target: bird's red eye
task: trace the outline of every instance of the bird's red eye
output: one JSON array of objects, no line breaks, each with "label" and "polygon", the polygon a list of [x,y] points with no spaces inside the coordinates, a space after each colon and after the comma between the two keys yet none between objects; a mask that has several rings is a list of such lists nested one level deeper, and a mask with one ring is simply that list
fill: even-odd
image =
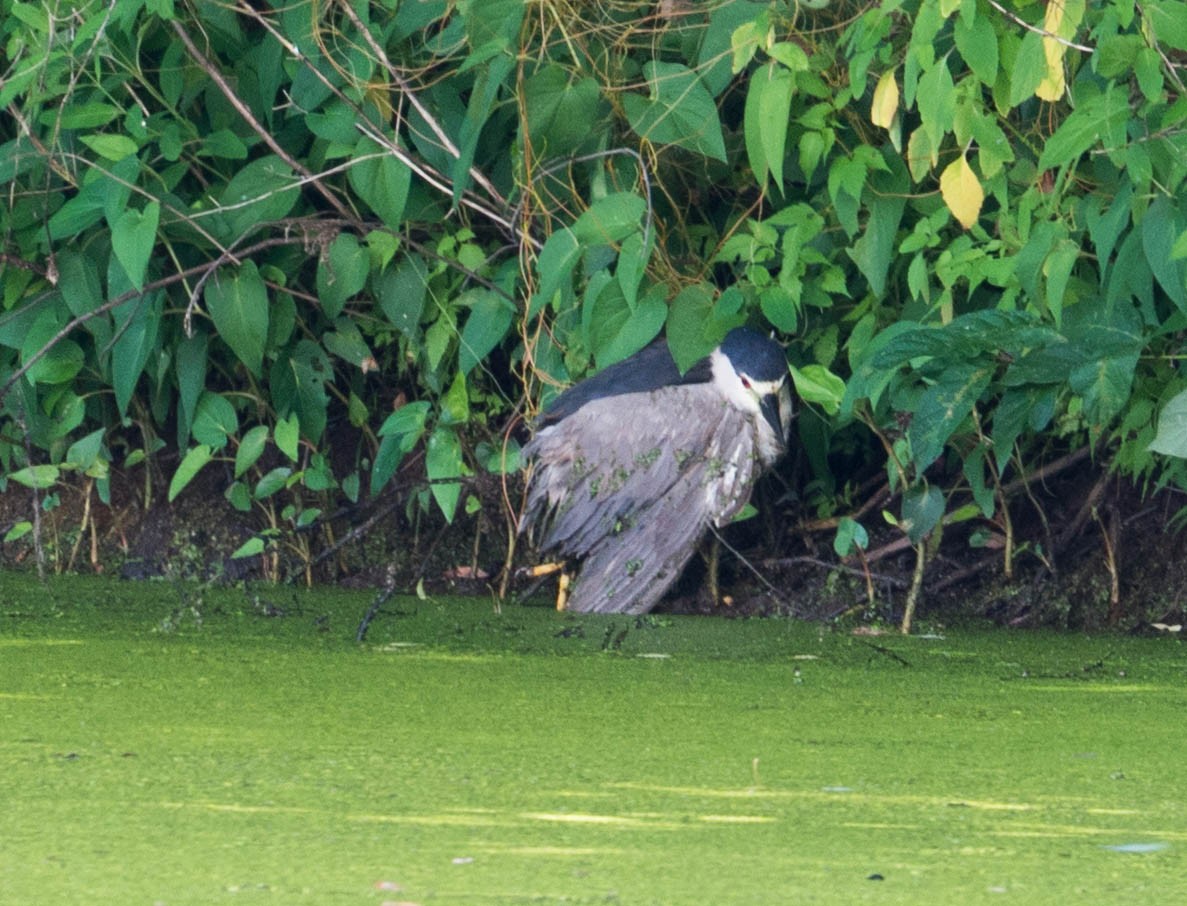
[{"label": "bird's red eye", "polygon": [[747,389],[751,389],[751,383],[748,377],[741,375],[740,378],[742,385]]}]

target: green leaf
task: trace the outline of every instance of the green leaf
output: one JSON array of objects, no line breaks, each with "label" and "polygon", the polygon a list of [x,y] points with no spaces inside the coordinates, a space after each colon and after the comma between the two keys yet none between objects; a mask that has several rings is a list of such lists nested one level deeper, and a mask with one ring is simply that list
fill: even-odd
[{"label": "green leaf", "polygon": [[1111,83],[1105,92],[1087,98],[1074,110],[1047,141],[1039,158],[1038,169],[1043,170],[1066,165],[1100,142],[1108,149],[1119,147],[1125,143],[1125,132],[1130,113],[1128,101],[1124,90]]},{"label": "green leaf", "polygon": [[247,431],[241,440],[236,453],[234,469],[234,477],[239,478],[258,461],[266,446],[268,435],[268,428],[264,425],[256,425]]},{"label": "green leaf", "polygon": [[58,110],[45,110],[38,119],[39,123],[44,126],[53,126],[56,122],[63,129],[91,129],[108,124],[123,112],[120,108],[110,104],[94,102],[96,103],[68,104]]},{"label": "green leaf", "polygon": [[68,248],[62,248],[57,252],[58,284],[62,297],[73,315],[77,316],[94,311],[104,300],[103,292],[97,267],[94,260],[84,253]]},{"label": "green leaf", "polygon": [[1038,33],[1028,30],[1024,35],[1016,55],[1010,77],[1009,108],[1013,108],[1032,97],[1047,72],[1047,63],[1042,38]]},{"label": "green leaf", "polygon": [[231,554],[231,559],[239,559],[254,556],[262,553],[265,549],[265,542],[260,536],[252,536]]},{"label": "green leaf", "polygon": [[411,339],[416,336],[423,311],[428,282],[428,271],[422,259],[416,255],[409,255],[393,268],[385,269],[376,282],[376,291],[381,309],[390,323]]},{"label": "green leaf", "polygon": [[553,233],[546,241],[537,259],[536,268],[539,279],[536,292],[529,307],[528,318],[532,317],[552,301],[554,294],[568,282],[570,286],[573,268],[580,259],[581,246],[575,233],[570,229],[562,227]]},{"label": "green leaf", "polygon": [[464,476],[466,472],[459,438],[452,428],[439,425],[429,437],[426,450],[426,472],[431,483],[431,492],[447,521],[452,522],[460,496],[462,485],[458,482],[448,480]]},{"label": "green leaf", "polygon": [[41,465],[28,466],[11,473],[6,477],[26,487],[38,489],[45,489],[53,486],[61,475],[58,466],[50,464],[39,464]]},{"label": "green leaf", "polygon": [[796,390],[796,395],[805,402],[820,405],[828,415],[835,415],[839,410],[846,391],[845,382],[826,367],[818,364],[808,364],[801,369],[794,366],[789,366]]},{"label": "green leaf", "polygon": [[127,208],[112,226],[112,247],[117,259],[123,267],[128,278],[136,289],[143,289],[145,275],[156,239],[160,213],[160,204],[154,201],[146,205],[142,212]]},{"label": "green leaf", "polygon": [[298,458],[299,452],[300,422],[295,412],[277,421],[274,434],[278,449],[291,461],[296,462]]},{"label": "green leaf", "polygon": [[937,526],[944,513],[944,495],[939,487],[912,487],[903,493],[902,518],[898,526],[906,531],[909,539],[913,544],[917,544]]},{"label": "green leaf", "polygon": [[904,211],[908,187],[905,180],[900,184],[894,183],[889,179],[883,178],[875,182],[877,191],[869,201],[869,215],[865,231],[849,250],[849,254],[876,296],[882,296],[886,290],[886,281],[893,255],[898,228]]},{"label": "green leaf", "polygon": [[767,50],[769,55],[793,72],[807,72],[810,68],[810,62],[806,52],[799,44],[789,41],[782,41],[773,43]]},{"label": "green leaf", "polygon": [[1123,408],[1129,399],[1139,356],[1136,352],[1127,356],[1110,356],[1088,362],[1074,369],[1069,376],[1069,384],[1073,390],[1084,397],[1084,411],[1095,427],[1107,425]]},{"label": "green leaf", "polygon": [[457,5],[463,19],[467,40],[476,56],[482,57],[483,53],[504,52],[515,47],[525,10],[525,0],[459,0]]},{"label": "green leaf", "polygon": [[[313,507],[301,511],[297,518],[295,523],[297,528],[305,528],[311,525],[321,516],[322,512],[320,508]],[[311,490],[319,490],[316,488],[311,488]]]},{"label": "green leaf", "polygon": [[651,295],[640,300],[633,311],[624,305],[612,317],[599,321],[593,353],[600,369],[609,365],[626,358],[641,349],[657,336],[664,324],[667,314],[667,307],[662,298]]},{"label": "green leaf", "polygon": [[602,118],[607,105],[603,99],[598,83],[591,77],[574,78],[561,66],[551,62],[527,79],[524,86],[524,106],[526,110],[528,130],[534,151],[544,157],[559,156],[574,152],[599,133],[593,126]]},{"label": "green leaf", "polygon": [[957,17],[953,24],[953,35],[957,49],[966,63],[976,76],[985,86],[992,87],[997,79],[999,60],[997,35],[989,18],[983,11],[977,11],[966,23],[964,15]]},{"label": "green leaf", "polygon": [[840,519],[834,540],[833,547],[838,556],[847,557],[852,553],[855,547],[863,550],[867,548],[869,543],[868,534],[862,525],[850,517],[846,516]]},{"label": "green leaf", "polygon": [[227,185],[220,198],[220,204],[226,209],[221,212],[221,222],[217,231],[226,241],[239,240],[258,224],[278,220],[288,215],[299,196],[299,189],[291,169],[277,156],[269,155],[241,167]]},{"label": "green leaf", "polygon": [[338,486],[334,477],[332,468],[322,453],[315,453],[311,458],[308,466],[303,473],[303,485],[310,491],[319,492],[329,490]]},{"label": "green leaf", "polygon": [[1057,327],[1061,326],[1064,295],[1073,268],[1079,257],[1080,244],[1070,239],[1061,239],[1054,247],[1043,264],[1043,273],[1046,280],[1046,290],[1045,299],[1048,311]]},{"label": "green leaf", "polygon": [[219,334],[254,376],[261,376],[264,349],[267,338],[269,317],[267,290],[254,262],[247,259],[238,269],[223,268],[205,285],[204,296],[207,309]]},{"label": "green leaf", "polygon": [[235,409],[228,400],[219,394],[204,391],[197,405],[191,433],[196,441],[216,451],[221,450],[227,443],[229,438],[238,432],[239,424]]},{"label": "green leaf", "polygon": [[7,533],[3,536],[3,543],[10,543],[20,539],[33,530],[33,523],[27,520],[14,523]]},{"label": "green leaf", "polygon": [[1150,269],[1158,283],[1181,312],[1187,313],[1187,261],[1174,255],[1175,243],[1187,228],[1187,221],[1167,197],[1160,195],[1150,206],[1140,224],[1143,251]]},{"label": "green leaf", "polygon": [[357,324],[347,317],[339,317],[335,323],[335,330],[323,335],[323,343],[329,352],[354,365],[363,368],[368,360],[372,360],[372,353]]},{"label": "green leaf", "polygon": [[1147,449],[1153,452],[1180,458],[1187,458],[1187,389],[1179,393],[1166,403],[1158,417],[1157,434]]},{"label": "green leaf", "polygon": [[333,377],[333,369],[328,357],[320,345],[311,340],[302,339],[291,349],[280,353],[270,372],[270,388],[277,411],[287,416],[295,412],[299,420],[301,435],[316,444],[324,432],[327,420],[328,399],[326,384]]},{"label": "green leaf", "polygon": [[[1131,218],[1130,204],[1133,193],[1132,186],[1123,184],[1115,196],[1107,196],[1101,193],[1094,193],[1085,197],[1082,203],[1085,219],[1103,276],[1107,270],[1118,239],[1125,227],[1129,225]],[[1168,225],[1164,221],[1163,228]]]},{"label": "green leaf", "polygon": [[448,390],[441,398],[440,403],[441,415],[439,424],[452,425],[464,424],[470,420],[470,407],[468,390],[465,376],[460,371],[455,374]]},{"label": "green leaf", "polygon": [[459,349],[459,370],[461,375],[466,375],[494,349],[504,338],[512,323],[515,312],[515,306],[501,295],[493,291],[476,289],[464,294],[458,303],[470,305],[470,312],[461,333]]},{"label": "green leaf", "polygon": [[428,402],[418,401],[403,406],[388,416],[378,432],[381,442],[371,473],[371,494],[377,494],[390,480],[407,454],[413,450],[423,436],[430,407]]},{"label": "green leaf", "polygon": [[347,499],[352,503],[357,503],[359,498],[360,484],[360,478],[358,470],[356,469],[344,477],[341,482],[341,488]]},{"label": "green leaf", "polygon": [[169,502],[173,502],[180,493],[193,479],[202,468],[209,463],[213,456],[213,452],[209,446],[200,444],[190,449],[180,463],[170,482],[167,498]]},{"label": "green leaf", "polygon": [[708,9],[708,19],[702,35],[694,66],[706,87],[714,97],[718,97],[730,84],[732,77],[738,70],[733,68],[733,35],[738,28],[746,29],[740,37],[743,44],[747,45],[749,56],[743,51],[747,63],[757,49],[761,29],[755,27],[754,19],[761,8],[750,2],[713,3]]},{"label": "green leaf", "polygon": [[626,94],[621,100],[631,126],[640,137],[659,145],[672,144],[723,162],[726,158],[720,120],[712,97],[695,73],[682,64],[652,61],[644,64],[643,71],[650,88],[650,96],[646,98],[634,93]]},{"label": "green leaf", "polygon": [[775,328],[783,333],[792,334],[797,330],[799,317],[799,310],[791,291],[781,284],[776,284],[762,289],[759,293],[760,308],[767,321]]},{"label": "green leaf", "polygon": [[1155,39],[1160,43],[1165,44],[1179,51],[1187,51],[1187,4],[1179,0],[1149,0],[1140,6]]},{"label": "green leaf", "polygon": [[93,134],[80,137],[80,141],[101,157],[107,160],[115,162],[137,153],[139,147],[134,140],[125,135],[119,134]]},{"label": "green leaf", "polygon": [[585,245],[605,244],[618,242],[639,230],[641,219],[646,210],[646,201],[633,192],[618,192],[600,198],[579,216],[572,229],[578,240]]},{"label": "green leaf", "polygon": [[231,160],[245,160],[248,155],[248,148],[240,138],[235,133],[228,129],[221,129],[202,136],[201,154],[216,158]]},{"label": "green leaf", "polygon": [[504,442],[495,444],[480,442],[477,446],[475,454],[483,469],[494,474],[513,475],[520,471],[523,466],[520,453],[521,449],[518,441],[511,437],[507,437]]},{"label": "green leaf", "polygon": [[941,58],[933,63],[920,77],[916,99],[916,106],[923,125],[931,139],[932,147],[940,147],[945,137],[953,128],[956,106],[956,91],[946,58]]},{"label": "green leaf", "polygon": [[52,346],[30,368],[25,378],[32,383],[51,384],[63,384],[72,380],[81,370],[85,362],[84,350],[75,342],[67,338],[54,339],[64,326],[52,307],[46,307],[36,318],[26,334],[21,347],[21,364],[26,364],[52,342]]},{"label": "green leaf", "polygon": [[158,293],[132,300],[117,307],[112,313],[117,326],[115,340],[110,358],[111,378],[118,410],[122,415],[126,413],[137,384],[151,353],[156,349],[163,301],[163,295]]},{"label": "green leaf", "polygon": [[[506,86],[510,92],[514,87],[514,79],[510,78],[517,68],[517,59],[513,54],[501,53],[502,48],[490,55],[489,61],[479,72],[470,91],[466,112],[458,132],[458,154],[451,167],[452,199],[455,208],[464,191],[468,189],[471,181],[470,173],[481,134],[494,109],[501,90]],[[518,3],[520,11],[522,17],[522,3]],[[486,5],[493,5],[490,0],[486,0]],[[494,0],[498,4],[504,0]]]},{"label": "green leaf", "polygon": [[190,439],[190,432],[197,403],[205,387],[207,360],[208,336],[204,331],[196,330],[192,336],[182,339],[176,347],[174,364],[178,385],[178,444],[184,447]]},{"label": "green leaf", "polygon": [[292,469],[286,466],[279,466],[272,469],[261,478],[252,492],[253,498],[257,500],[265,499],[285,488],[293,474]]},{"label": "green leaf", "polygon": [[1094,296],[1067,308],[1065,312],[1065,331],[1073,344],[1083,350],[1082,363],[1072,368],[1068,381],[1071,389],[1083,397],[1085,415],[1096,428],[1108,424],[1128,403],[1139,358],[1143,345],[1141,315],[1129,300],[1112,303]]},{"label": "green leaf", "polygon": [[227,488],[224,493],[224,497],[232,506],[236,510],[240,512],[250,512],[252,507],[252,501],[250,492],[245,484],[241,481],[237,481],[232,482]]},{"label": "green leaf", "polygon": [[973,407],[993,376],[991,366],[955,365],[945,370],[935,384],[927,389],[919,399],[908,431],[916,471],[921,472],[937,459],[951,436],[972,411]]},{"label": "green leaf", "polygon": [[354,163],[349,172],[349,181],[355,191],[389,228],[397,231],[401,226],[411,183],[411,170],[388,150],[370,138],[365,136],[359,139],[353,154]]},{"label": "green leaf", "polygon": [[100,428],[75,441],[68,450],[64,461],[85,472],[95,465],[102,449],[102,440],[106,429]]},{"label": "green leaf", "polygon": [[347,301],[359,293],[365,285],[370,269],[369,255],[352,233],[340,233],[331,244],[326,254],[319,260],[316,277],[317,292],[326,316],[332,319],[337,318]]},{"label": "green leaf", "polygon": [[790,120],[790,110],[795,81],[794,74],[786,68],[771,62],[753,74],[748,84],[744,115],[744,132],[746,148],[751,167],[761,185],[765,185],[768,173],[783,192],[783,166],[785,146]]},{"label": "green leaf", "polygon": [[684,373],[698,360],[710,354],[723,337],[711,329],[717,325],[714,319],[714,290],[709,284],[702,282],[685,288],[671,301],[666,318],[666,337],[669,349],[680,372]]}]

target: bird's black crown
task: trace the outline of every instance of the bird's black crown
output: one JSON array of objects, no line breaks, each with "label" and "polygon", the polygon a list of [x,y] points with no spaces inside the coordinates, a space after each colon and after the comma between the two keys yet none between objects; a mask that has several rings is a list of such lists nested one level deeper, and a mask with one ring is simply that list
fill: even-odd
[{"label": "bird's black crown", "polygon": [[727,334],[720,347],[721,351],[728,359],[736,372],[744,373],[754,380],[761,381],[777,381],[787,375],[787,359],[783,348],[773,340],[751,329],[742,327],[733,329]]}]

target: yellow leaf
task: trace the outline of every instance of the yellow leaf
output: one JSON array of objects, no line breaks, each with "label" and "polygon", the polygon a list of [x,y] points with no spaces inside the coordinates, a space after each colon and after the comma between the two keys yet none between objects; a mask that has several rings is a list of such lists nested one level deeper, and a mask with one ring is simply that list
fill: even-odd
[{"label": "yellow leaf", "polygon": [[893,124],[899,102],[900,94],[893,70],[887,70],[880,78],[874,92],[871,113],[871,121],[875,125],[889,130]]},{"label": "yellow leaf", "polygon": [[1064,61],[1068,48],[1067,44],[1057,38],[1072,40],[1084,14],[1084,0],[1048,0],[1042,29],[1054,38],[1045,36],[1042,40],[1046,64],[1046,74],[1034,92],[1040,99],[1053,102],[1062,98],[1066,90],[1064,70]]},{"label": "yellow leaf", "polygon": [[948,208],[965,229],[971,228],[977,221],[984,198],[984,193],[980,183],[963,155],[947,166],[940,177],[941,194]]},{"label": "yellow leaf", "polygon": [[1043,44],[1046,60],[1047,72],[1035,90],[1036,96],[1043,100],[1053,102],[1059,100],[1063,95],[1066,89],[1062,63],[1065,50],[1065,46],[1051,38],[1043,37]]}]

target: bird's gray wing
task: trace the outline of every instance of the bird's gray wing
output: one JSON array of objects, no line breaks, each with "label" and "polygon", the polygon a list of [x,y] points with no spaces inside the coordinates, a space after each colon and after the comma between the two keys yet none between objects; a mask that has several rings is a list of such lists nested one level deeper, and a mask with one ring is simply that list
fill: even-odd
[{"label": "bird's gray wing", "polygon": [[679,574],[709,523],[725,523],[744,505],[759,468],[756,460],[754,427],[744,415],[727,404],[707,385],[687,385],[591,401],[562,421],[539,432],[524,451],[534,463],[524,528],[534,525],[542,529],[541,548],[584,560],[568,606],[573,610],[641,613],[650,610]]}]

